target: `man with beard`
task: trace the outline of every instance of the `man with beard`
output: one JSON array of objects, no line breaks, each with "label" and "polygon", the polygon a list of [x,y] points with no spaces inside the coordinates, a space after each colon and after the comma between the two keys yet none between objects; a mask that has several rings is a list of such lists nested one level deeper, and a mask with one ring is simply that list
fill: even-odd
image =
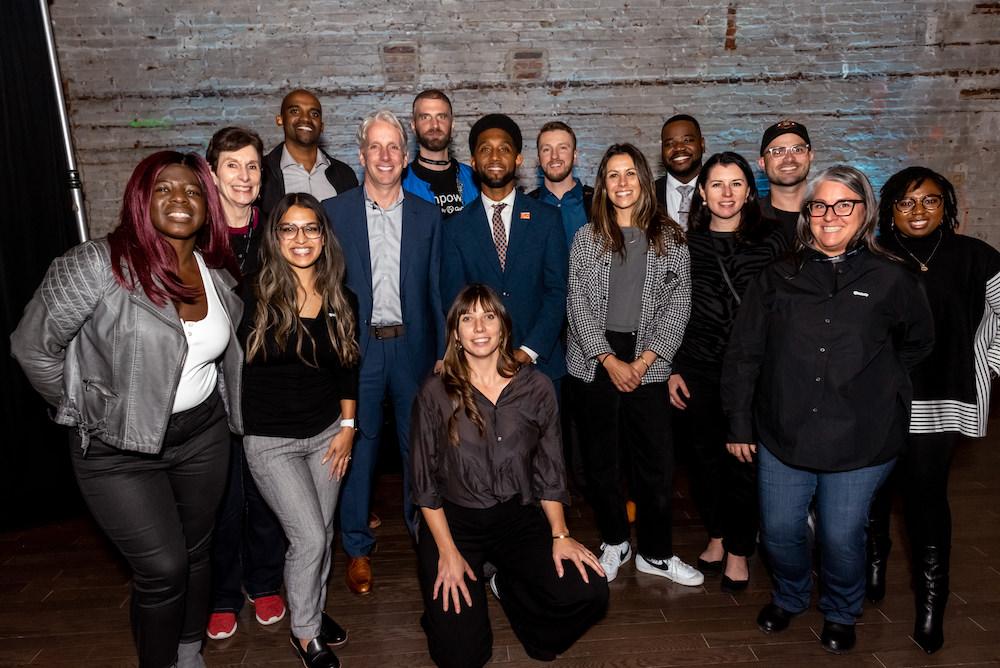
[{"label": "man with beard", "polygon": [[665,207],[668,215],[686,230],[688,213],[695,188],[695,181],[701,169],[705,144],[698,121],[690,115],[680,114],[668,119],[661,128],[661,156],[667,174],[655,181],[655,191],[658,202]]},{"label": "man with beard", "polygon": [[321,201],[358,186],[357,176],[348,165],[332,157],[320,148],[320,141],[323,129],[322,108],[318,98],[307,90],[297,89],[287,94],[282,101],[280,114],[276,116],[276,125],[283,128],[285,140],[264,157],[263,176],[259,203],[262,213],[266,217],[277,202],[288,192],[303,192],[311,194]]},{"label": "man with beard", "polygon": [[461,290],[470,283],[483,283],[495,290],[508,310],[513,322],[512,337],[515,358],[521,364],[534,363],[555,382],[566,373],[564,348],[560,336],[565,315],[568,269],[567,243],[558,210],[529,197],[515,189],[516,168],[523,163],[521,130],[511,118],[502,114],[490,114],[479,119],[470,130],[469,143],[473,167],[480,180],[482,194],[479,199],[448,220],[444,225],[442,260],[442,301],[446,309]]},{"label": "man with beard", "polygon": [[413,101],[411,127],[414,132],[418,147],[417,159],[405,169],[402,183],[405,190],[425,200],[438,205],[444,218],[458,212],[467,204],[476,199],[478,192],[472,168],[450,157],[449,148],[452,137],[453,116],[451,102],[445,93],[436,89],[430,89],[419,93]]},{"label": "man with beard", "polygon": [[758,164],[764,171],[770,183],[770,193],[760,200],[761,211],[764,216],[779,221],[790,246],[795,245],[795,229],[801,210],[808,175],[814,155],[806,126],[791,120],[783,120],[767,128],[762,139]]},{"label": "man with beard", "polygon": [[568,247],[572,245],[573,238],[577,230],[588,222],[593,188],[583,185],[578,178],[573,177],[573,169],[577,155],[575,134],[569,125],[560,121],[552,121],[543,125],[536,140],[539,166],[544,175],[543,186],[529,193],[529,196],[559,208],[566,237]]},{"label": "man with beard", "polygon": [[363,186],[323,203],[334,234],[343,247],[346,269],[345,285],[358,299],[357,319],[361,360],[358,385],[357,439],[351,454],[353,460],[342,484],[339,512],[342,544],[348,557],[345,579],[349,590],[362,596],[373,589],[371,557],[375,542],[369,523],[371,492],[383,420],[383,400],[390,396],[394,413],[398,446],[403,469],[403,511],[408,530],[414,532],[414,509],[410,498],[409,439],[411,406],[421,384],[444,353],[444,313],[439,290],[441,225],[438,207],[402,190],[401,177],[407,158],[405,130],[395,115],[385,109],[367,115],[358,129],[359,159],[364,170]]}]

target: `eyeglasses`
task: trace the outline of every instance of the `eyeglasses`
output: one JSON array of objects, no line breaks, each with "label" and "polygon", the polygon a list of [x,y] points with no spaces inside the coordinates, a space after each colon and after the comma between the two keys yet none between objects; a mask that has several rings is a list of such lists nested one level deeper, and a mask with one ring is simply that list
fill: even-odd
[{"label": "eyeglasses", "polygon": [[807,144],[798,144],[791,146],[778,146],[765,149],[765,153],[767,153],[773,158],[779,158],[784,157],[788,153],[794,156],[800,156],[805,154],[810,150],[810,146]]},{"label": "eyeglasses", "polygon": [[938,195],[927,195],[919,200],[912,198],[905,198],[899,199],[894,202],[894,206],[896,210],[902,213],[907,213],[911,211],[916,207],[917,201],[920,202],[925,210],[930,211],[938,209],[943,204],[943,197]]},{"label": "eyeglasses", "polygon": [[316,223],[312,223],[304,225],[297,225],[289,223],[282,223],[277,226],[277,234],[280,239],[285,240],[291,240],[297,238],[300,230],[304,233],[305,237],[309,239],[316,239],[322,237],[322,227]]},{"label": "eyeglasses", "polygon": [[805,207],[808,213],[812,217],[824,217],[828,209],[832,209],[835,215],[843,217],[852,214],[857,204],[864,204],[864,200],[839,200],[831,204],[816,200],[806,202]]}]

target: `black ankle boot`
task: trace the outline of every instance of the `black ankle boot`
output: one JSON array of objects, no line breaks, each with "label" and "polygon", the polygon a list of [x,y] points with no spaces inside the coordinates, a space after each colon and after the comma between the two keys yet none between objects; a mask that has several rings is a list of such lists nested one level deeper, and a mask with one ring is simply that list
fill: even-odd
[{"label": "black ankle boot", "polygon": [[877,603],[884,599],[886,591],[886,574],[888,557],[892,544],[889,534],[889,520],[891,508],[891,497],[890,490],[884,485],[876,494],[872,503],[866,535],[866,596],[872,603]]},{"label": "black ankle boot", "polygon": [[914,582],[916,613],[913,638],[922,649],[929,654],[936,652],[943,645],[943,618],[949,593],[949,565],[950,547],[923,546],[915,548],[914,561]]}]

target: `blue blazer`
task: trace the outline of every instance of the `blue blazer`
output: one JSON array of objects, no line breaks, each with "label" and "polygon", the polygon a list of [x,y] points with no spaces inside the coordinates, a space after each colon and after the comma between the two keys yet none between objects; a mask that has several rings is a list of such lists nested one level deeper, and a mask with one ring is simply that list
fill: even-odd
[{"label": "blue blazer", "polygon": [[465,285],[476,282],[487,284],[497,292],[511,315],[513,326],[513,347],[526,346],[538,354],[537,367],[552,379],[559,378],[566,374],[565,357],[561,336],[566,311],[568,255],[562,222],[558,209],[529,197],[518,191],[515,196],[505,269],[501,270],[487,215],[480,197],[444,222],[441,287],[446,309]]},{"label": "blue blazer", "polygon": [[[444,321],[439,284],[441,257],[441,229],[440,210],[436,205],[404,192],[400,266],[400,292],[404,331],[403,341],[420,379],[432,370],[435,361],[444,356]],[[373,308],[371,263],[363,187],[358,187],[322,202],[335,235],[343,247],[346,265],[346,285],[357,296],[359,308],[360,349],[363,365],[372,336],[369,330]]]}]

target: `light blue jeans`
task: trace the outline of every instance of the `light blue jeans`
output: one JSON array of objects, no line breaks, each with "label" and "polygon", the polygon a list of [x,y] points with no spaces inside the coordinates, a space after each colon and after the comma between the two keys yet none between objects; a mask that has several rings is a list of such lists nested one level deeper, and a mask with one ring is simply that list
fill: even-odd
[{"label": "light blue jeans", "polygon": [[810,601],[812,561],[807,539],[807,518],[811,501],[815,496],[817,518],[816,537],[820,553],[820,587],[819,609],[828,621],[843,624],[854,624],[862,609],[865,586],[865,533],[872,497],[891,472],[895,459],[883,464],[842,472],[820,472],[788,466],[772,455],[762,443],[758,448],[758,486],[760,503],[761,539],[770,561],[774,583],[772,603],[789,612],[798,613],[808,609]]}]

